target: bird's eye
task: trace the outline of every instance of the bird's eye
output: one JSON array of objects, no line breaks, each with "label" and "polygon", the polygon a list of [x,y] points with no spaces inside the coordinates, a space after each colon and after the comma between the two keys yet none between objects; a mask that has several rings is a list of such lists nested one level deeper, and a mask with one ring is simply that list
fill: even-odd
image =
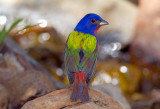
[{"label": "bird's eye", "polygon": [[97,21],[95,19],[91,19],[91,23],[93,24]]}]

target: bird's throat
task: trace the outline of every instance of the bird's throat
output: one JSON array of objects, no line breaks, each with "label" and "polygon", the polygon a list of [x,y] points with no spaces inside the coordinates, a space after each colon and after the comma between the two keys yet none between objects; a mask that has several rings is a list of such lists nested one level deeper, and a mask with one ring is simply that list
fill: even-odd
[{"label": "bird's throat", "polygon": [[94,32],[94,33],[97,37],[97,32],[101,26],[100,26],[97,28],[96,29]]}]

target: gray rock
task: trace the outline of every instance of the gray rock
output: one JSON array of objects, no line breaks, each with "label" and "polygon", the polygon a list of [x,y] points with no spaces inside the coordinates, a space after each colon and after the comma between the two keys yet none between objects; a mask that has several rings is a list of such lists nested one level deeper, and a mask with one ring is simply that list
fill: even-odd
[{"label": "gray rock", "polygon": [[2,85],[6,87],[10,96],[5,96],[5,91],[0,92],[0,101],[2,101],[3,101],[1,105],[6,107],[6,98],[8,104],[7,109],[20,109],[23,105],[26,102],[36,98],[37,97],[44,95],[61,87],[55,87],[60,85],[55,85],[56,81],[58,83],[50,74],[41,67],[39,65],[35,60],[30,57],[21,49],[10,39],[7,39],[6,44],[1,50],[0,52],[2,53],[1,58],[2,58],[0,62],[0,84],[4,84]]},{"label": "gray rock", "polygon": [[7,109],[8,105],[8,99],[9,101],[8,97],[9,99],[9,94],[7,89],[3,86],[0,84],[0,109]]},{"label": "gray rock", "polygon": [[122,93],[121,89],[117,86],[113,86],[112,84],[105,84],[101,85],[97,85],[92,87],[95,89],[101,91],[107,94],[113,98],[121,103],[125,108],[126,109],[131,109],[130,105],[129,104]]}]

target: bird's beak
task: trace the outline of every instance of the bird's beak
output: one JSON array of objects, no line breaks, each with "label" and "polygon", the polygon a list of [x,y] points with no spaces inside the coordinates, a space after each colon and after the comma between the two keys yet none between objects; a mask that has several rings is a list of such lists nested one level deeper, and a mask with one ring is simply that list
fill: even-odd
[{"label": "bird's beak", "polygon": [[101,20],[99,24],[101,26],[110,24],[106,21],[104,20],[103,20]]}]

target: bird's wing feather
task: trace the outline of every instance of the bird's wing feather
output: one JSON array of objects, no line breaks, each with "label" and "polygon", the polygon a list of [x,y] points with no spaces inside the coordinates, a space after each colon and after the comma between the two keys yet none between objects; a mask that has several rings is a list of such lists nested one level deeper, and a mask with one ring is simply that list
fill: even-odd
[{"label": "bird's wing feather", "polygon": [[85,72],[87,74],[86,77],[86,81],[88,85],[90,81],[93,76],[96,65],[98,53],[98,49],[97,46],[93,53],[88,55],[84,55],[83,59],[82,60],[82,68],[83,68],[82,72]]},{"label": "bird's wing feather", "polygon": [[74,72],[78,72],[79,71],[78,68],[78,62],[79,56],[77,52],[77,55],[73,54],[72,51],[69,50],[67,45],[66,43],[65,50],[65,69],[68,75],[69,81],[71,85],[74,81]]}]

